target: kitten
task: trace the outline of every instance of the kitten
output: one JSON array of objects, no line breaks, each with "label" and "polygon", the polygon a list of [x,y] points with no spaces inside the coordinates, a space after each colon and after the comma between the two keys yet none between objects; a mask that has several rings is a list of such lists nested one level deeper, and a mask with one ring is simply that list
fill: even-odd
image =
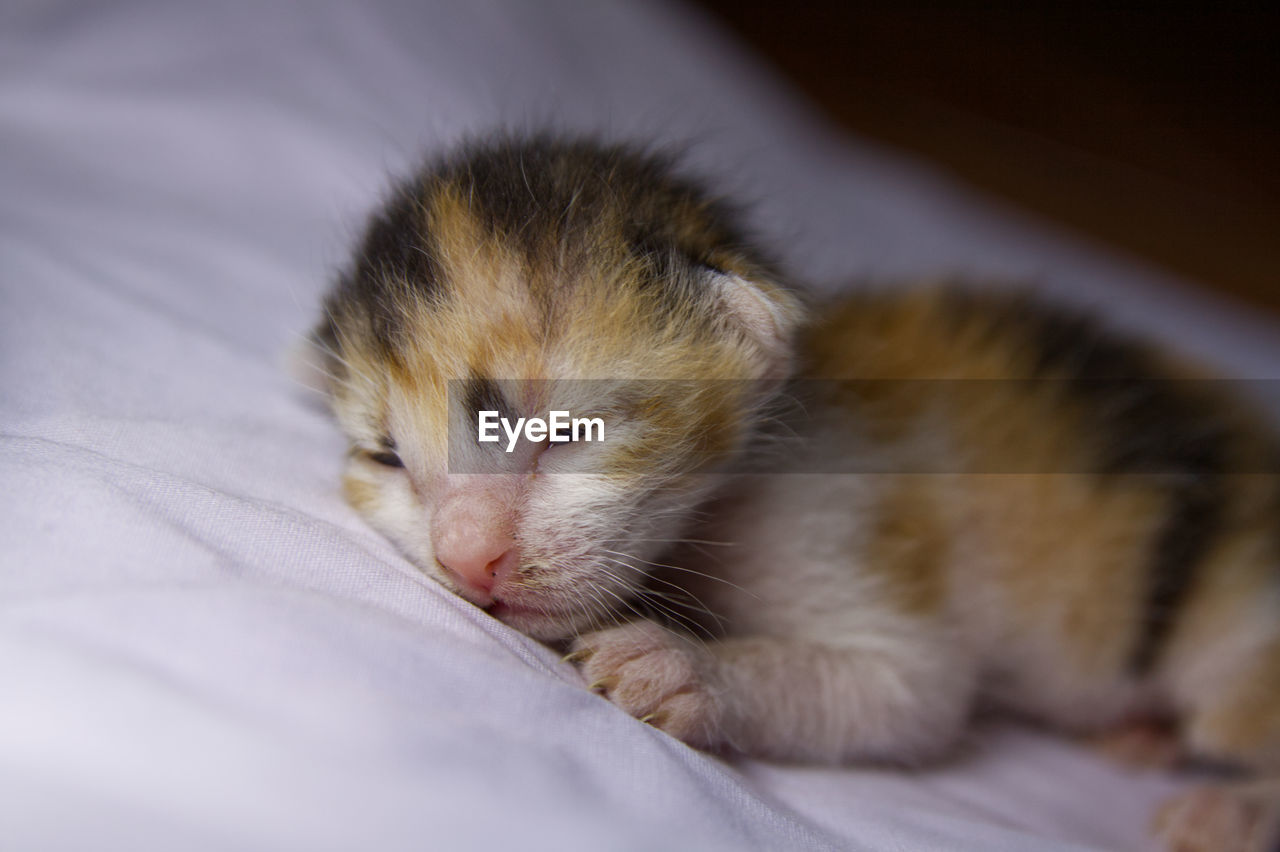
[{"label": "kitten", "polygon": [[[346,498],[428,575],[512,626],[546,642],[565,642],[591,684],[624,710],[694,745],[784,760],[920,762],[946,753],[977,706],[998,705],[1086,734],[1150,717],[1179,719],[1180,754],[1280,774],[1280,486],[1274,473],[1278,447],[1261,419],[1231,393],[1160,350],[1115,336],[1091,319],[1023,297],[932,287],[894,293],[853,293],[814,306],[810,323],[772,265],[745,238],[734,210],[679,175],[669,159],[625,146],[543,136],[470,144],[399,185],[369,226],[354,261],[329,296],[315,348],[335,413],[352,446],[345,478]],[[1159,826],[1172,849],[1261,849],[1280,821],[1280,788],[1266,780],[1196,789],[1164,807]],[[513,423],[559,408],[600,418],[605,441],[480,443],[477,414],[492,411]]]}]

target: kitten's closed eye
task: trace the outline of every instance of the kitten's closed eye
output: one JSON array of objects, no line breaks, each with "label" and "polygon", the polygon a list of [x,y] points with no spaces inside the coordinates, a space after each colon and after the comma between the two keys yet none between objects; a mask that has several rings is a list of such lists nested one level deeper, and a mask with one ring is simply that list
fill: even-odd
[{"label": "kitten's closed eye", "polygon": [[379,464],[389,467],[400,468],[404,467],[403,461],[396,452],[388,450],[381,450],[373,452],[366,452],[367,457]]},{"label": "kitten's closed eye", "polygon": [[396,450],[396,442],[389,436],[383,436],[378,440],[376,449],[362,448],[357,449],[358,454],[380,465],[392,468],[403,468],[404,464]]}]

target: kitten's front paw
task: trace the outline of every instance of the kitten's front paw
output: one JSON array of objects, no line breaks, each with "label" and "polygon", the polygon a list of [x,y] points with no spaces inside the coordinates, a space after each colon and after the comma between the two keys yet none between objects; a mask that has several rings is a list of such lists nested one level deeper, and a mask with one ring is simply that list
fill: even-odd
[{"label": "kitten's front paw", "polygon": [[718,743],[720,708],[705,679],[704,671],[711,658],[704,649],[652,622],[639,621],[591,633],[576,639],[569,656],[578,663],[592,689],[602,692],[609,700],[630,714],[691,745],[708,749]]},{"label": "kitten's front paw", "polygon": [[1156,816],[1153,827],[1157,835],[1171,852],[1271,852],[1280,842],[1280,782],[1265,781],[1246,784],[1198,787],[1176,796],[1161,807]]}]

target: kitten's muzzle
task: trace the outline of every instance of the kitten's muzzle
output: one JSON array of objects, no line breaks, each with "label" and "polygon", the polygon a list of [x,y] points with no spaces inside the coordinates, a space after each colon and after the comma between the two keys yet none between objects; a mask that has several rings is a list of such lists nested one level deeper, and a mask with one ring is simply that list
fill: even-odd
[{"label": "kitten's muzzle", "polygon": [[488,607],[495,602],[495,593],[514,572],[519,563],[519,555],[515,548],[511,548],[486,561],[486,552],[482,550],[473,551],[460,558],[456,556],[448,563],[437,557],[437,563],[459,588],[461,595],[480,607]]},{"label": "kitten's muzzle", "polygon": [[493,603],[495,593],[514,574],[519,565],[520,555],[509,525],[501,520],[504,514],[487,495],[463,493],[444,503],[433,524],[433,549],[438,564],[458,588],[461,595],[479,606],[487,606]]}]

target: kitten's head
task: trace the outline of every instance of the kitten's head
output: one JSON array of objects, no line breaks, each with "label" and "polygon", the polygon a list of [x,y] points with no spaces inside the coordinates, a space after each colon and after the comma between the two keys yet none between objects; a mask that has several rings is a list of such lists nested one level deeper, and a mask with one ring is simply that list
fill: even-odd
[{"label": "kitten's head", "polygon": [[[510,624],[540,639],[559,639],[623,612],[645,579],[645,565],[681,533],[691,512],[715,482],[715,472],[742,449],[772,388],[787,374],[798,307],[738,236],[728,210],[670,172],[667,161],[623,147],[540,139],[475,145],[403,183],[372,221],[352,266],[330,295],[316,341],[333,407],[352,444],[344,485],[349,502],[426,573]],[[603,441],[558,443],[520,441],[510,453],[505,432],[497,444],[477,441],[477,412],[490,409],[514,423],[517,417],[546,417],[550,408],[603,420]]]}]

